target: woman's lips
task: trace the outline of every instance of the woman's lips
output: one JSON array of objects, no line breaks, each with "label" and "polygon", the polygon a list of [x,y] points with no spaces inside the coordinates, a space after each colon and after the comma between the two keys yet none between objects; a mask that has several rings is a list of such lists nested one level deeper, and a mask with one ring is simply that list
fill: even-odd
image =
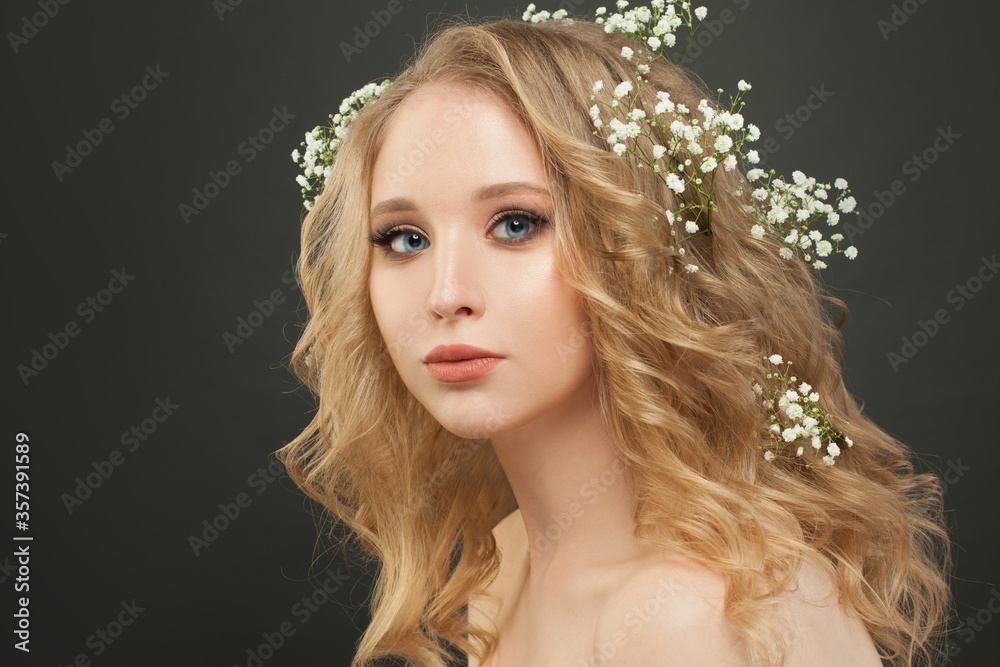
[{"label": "woman's lips", "polygon": [[473,380],[483,377],[495,368],[503,359],[498,357],[479,357],[481,358],[466,359],[458,361],[449,361],[429,362],[425,364],[430,374],[439,381],[450,383],[464,382]]}]

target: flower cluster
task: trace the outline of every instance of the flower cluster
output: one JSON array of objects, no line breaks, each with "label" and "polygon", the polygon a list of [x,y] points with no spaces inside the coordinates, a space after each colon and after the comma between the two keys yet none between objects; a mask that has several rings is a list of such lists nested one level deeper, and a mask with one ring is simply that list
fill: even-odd
[{"label": "flower cluster", "polygon": [[564,8],[551,13],[547,11],[536,11],[536,5],[533,3],[529,4],[522,16],[523,21],[529,21],[533,23],[537,23],[551,19],[562,19],[567,17],[568,13]]},{"label": "flower cluster", "polygon": [[[710,230],[712,213],[717,210],[713,197],[716,177],[720,169],[735,170],[740,156],[754,163],[760,160],[753,150],[746,157],[742,150],[743,142],[756,140],[760,135],[759,127],[743,122],[741,97],[751,86],[740,81],[740,92],[730,100],[729,108],[718,111],[704,99],[695,111],[672,100],[669,92],[656,91],[656,105],[648,112],[634,104],[641,90],[633,92],[632,81],[625,81],[616,86],[608,101],[599,100],[589,110],[597,134],[606,128],[611,131],[605,138],[617,155],[633,155],[641,168],[650,167],[674,193],[679,203],[676,209],[664,211],[676,250],[683,256],[682,242]],[[593,87],[592,102],[604,89],[604,81],[597,81]],[[630,47],[623,47],[623,57],[630,59],[635,55]],[[689,263],[685,268],[691,272],[697,270],[697,266]],[[677,227],[684,231],[684,237],[678,238]],[[607,123],[602,118],[609,116]]]},{"label": "flower cluster", "polygon": [[822,259],[813,259],[812,252],[819,258],[824,258],[835,253],[843,253],[849,260],[857,257],[857,250],[853,245],[841,250],[840,243],[845,237],[837,232],[825,240],[820,230],[808,228],[814,222],[825,219],[829,226],[837,226],[841,213],[855,212],[856,200],[849,193],[847,183],[842,177],[835,180],[833,186],[838,192],[834,205],[826,202],[830,195],[831,186],[827,183],[817,183],[815,178],[807,177],[800,171],[794,171],[792,185],[774,176],[773,169],[765,176],[763,169],[755,168],[747,172],[747,178],[754,182],[764,179],[764,183],[753,190],[752,198],[755,217],[762,221],[752,226],[750,234],[760,240],[768,229],[780,237],[784,245],[778,252],[783,259],[790,259],[797,253],[817,270],[828,267]]},{"label": "flower cluster", "polygon": [[[673,62],[664,49],[675,46],[678,28],[689,29],[688,44],[708,11],[703,7],[692,10],[690,3],[677,3],[672,0],[652,0],[649,7],[640,7],[606,17],[606,7],[597,9],[597,21],[604,24],[606,32],[627,34],[637,39],[636,48],[624,46],[620,56],[635,64],[637,87],[628,79],[607,90],[603,80],[595,81],[590,112],[597,136],[603,136],[616,154],[634,156],[640,168],[650,167],[675,194],[679,204],[675,210],[664,211],[676,251],[684,255],[683,241],[711,230],[716,177],[720,170],[733,171],[741,160],[752,166],[760,163],[759,153],[744,146],[760,137],[759,127],[744,120],[742,96],[753,87],[740,79],[737,96],[730,96],[728,105],[721,104],[722,88],[714,104],[703,98],[695,110],[671,100],[669,92],[654,90],[656,103],[638,102],[647,88],[651,62],[661,58]],[[769,231],[782,241],[780,257],[791,260],[797,253],[817,270],[828,267],[822,258],[841,252],[851,260],[858,255],[854,245],[841,250],[842,234],[833,234],[827,241],[819,230],[809,228],[811,224],[824,218],[831,227],[839,222],[840,214],[855,212],[856,203],[844,179],[836,179],[837,196],[834,204],[828,203],[831,187],[795,171],[792,185],[756,166],[747,171],[747,179],[755,183],[749,208],[754,220],[749,233],[759,240]],[[617,0],[619,10],[629,6],[627,0]],[[699,268],[688,262],[684,268],[692,273]]]},{"label": "flower cluster", "polygon": [[[763,360],[780,368],[784,362],[782,372],[769,372],[764,376],[775,383],[771,397],[763,398],[765,390],[758,382],[753,384],[753,391],[762,401],[762,406],[772,411],[769,429],[770,443],[760,446],[764,451],[764,460],[771,461],[777,458],[773,448],[781,449],[807,438],[813,452],[813,458],[822,456],[822,462],[827,465],[833,465],[841,450],[837,440],[849,447],[853,446],[851,439],[833,428],[829,414],[819,404],[819,396],[808,383],[802,382],[796,387],[797,377],[789,376],[791,361],[783,361],[780,355],[774,354]],[[800,444],[796,450],[796,457],[802,457],[806,448]],[[825,443],[826,449],[825,456],[820,452]],[[810,467],[811,461],[805,467]]]},{"label": "flower cluster", "polygon": [[305,149],[301,155],[298,148],[291,153],[292,160],[301,165],[304,173],[297,176],[296,181],[301,187],[306,209],[311,210],[331,171],[337,149],[348,130],[348,125],[368,102],[380,96],[390,84],[390,80],[386,79],[380,84],[370,83],[354,92],[342,101],[338,113],[329,116],[331,122],[329,126],[318,126],[305,135],[305,141],[300,145]]}]

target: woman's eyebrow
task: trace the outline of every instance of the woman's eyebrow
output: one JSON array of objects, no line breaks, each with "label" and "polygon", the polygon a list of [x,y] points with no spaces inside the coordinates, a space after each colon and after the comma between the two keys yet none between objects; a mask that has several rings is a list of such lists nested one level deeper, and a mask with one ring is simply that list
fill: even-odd
[{"label": "woman's eyebrow", "polygon": [[[480,201],[492,199],[516,192],[528,192],[547,196],[551,196],[548,189],[535,183],[516,181],[482,186],[473,193],[473,200]],[[385,213],[417,210],[414,201],[406,197],[395,197],[376,204],[372,209],[370,215],[370,220]]]}]

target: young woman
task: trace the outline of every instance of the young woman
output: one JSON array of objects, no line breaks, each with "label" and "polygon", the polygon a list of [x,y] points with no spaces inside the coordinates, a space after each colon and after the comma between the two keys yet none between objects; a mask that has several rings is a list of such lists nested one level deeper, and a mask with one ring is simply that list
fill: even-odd
[{"label": "young woman", "polygon": [[[598,80],[645,89],[649,109],[666,98],[691,110],[716,97],[679,67],[660,59],[641,75],[622,47],[639,48],[634,39],[586,20],[503,21],[447,27],[422,48],[417,60],[354,117],[303,227],[298,276],[311,316],[291,358],[294,369],[319,398],[318,412],[306,430],[279,452],[293,480],[349,527],[382,568],[372,598],[372,621],[359,646],[355,666],[389,655],[423,666],[447,665],[449,644],[480,667],[610,665],[877,665],[928,662],[950,601],[946,577],[949,555],[937,478],[914,473],[908,449],[867,419],[842,382],[839,359],[844,303],[823,293],[808,263],[783,251],[780,237],[756,233],[748,183],[740,169],[717,169],[710,202],[686,233],[678,212],[694,197],[629,155],[614,154],[593,113]],[[841,436],[823,466],[808,437],[762,452],[773,419],[760,389],[788,359],[802,394],[813,393]],[[659,125],[649,135],[669,145],[670,126]],[[842,308],[834,325],[823,302]]]}]

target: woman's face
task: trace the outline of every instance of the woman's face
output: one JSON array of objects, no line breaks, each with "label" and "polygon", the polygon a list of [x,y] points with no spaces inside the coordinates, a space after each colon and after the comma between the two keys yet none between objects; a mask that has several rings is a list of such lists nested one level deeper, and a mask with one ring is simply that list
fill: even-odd
[{"label": "woman's face", "polygon": [[[374,167],[371,188],[372,215],[368,231],[380,236],[384,245],[373,245],[369,290],[376,320],[398,374],[418,401],[450,432],[468,438],[493,437],[532,424],[539,427],[591,399],[587,380],[594,374],[588,322],[580,296],[561,279],[554,262],[553,210],[542,160],[525,126],[505,107],[471,87],[434,83],[414,89],[396,112]],[[466,344],[486,351],[500,359],[427,364],[426,358],[436,347]]]}]

